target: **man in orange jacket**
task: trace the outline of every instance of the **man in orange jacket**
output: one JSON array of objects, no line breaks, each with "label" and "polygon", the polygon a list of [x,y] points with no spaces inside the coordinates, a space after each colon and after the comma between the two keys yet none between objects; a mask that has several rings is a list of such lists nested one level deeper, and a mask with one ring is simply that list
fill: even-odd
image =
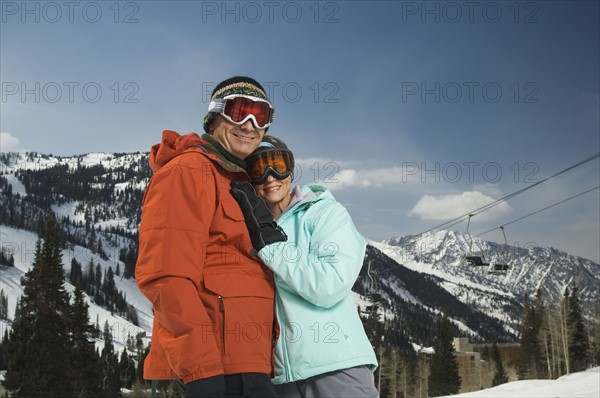
[{"label": "man in orange jacket", "polygon": [[273,109],[262,86],[254,79],[237,76],[220,83],[213,91],[202,137],[192,133],[182,136],[173,131],[164,131],[161,143],[153,146],[150,155],[150,166],[154,172],[143,199],[136,276],[138,287],[153,304],[154,318],[151,349],[145,361],[144,374],[145,379],[177,379],[183,398],[246,397],[276,397],[275,392],[269,378],[273,367],[273,351],[278,332],[274,311],[274,285],[272,272],[256,257],[256,251],[266,244],[286,240],[285,235],[268,213],[250,236],[239,205],[229,192],[232,180],[248,180],[243,159],[257,148],[272,121]]}]

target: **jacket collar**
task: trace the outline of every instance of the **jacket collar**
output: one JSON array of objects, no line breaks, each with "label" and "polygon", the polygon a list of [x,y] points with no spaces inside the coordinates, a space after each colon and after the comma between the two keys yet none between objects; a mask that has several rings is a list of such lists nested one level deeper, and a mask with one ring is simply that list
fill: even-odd
[{"label": "jacket collar", "polygon": [[297,186],[292,190],[292,201],[280,218],[286,217],[298,211],[302,211],[310,207],[317,202],[323,200],[334,200],[334,198],[330,191],[325,187],[320,185],[306,185],[301,188]]},{"label": "jacket collar", "polygon": [[246,163],[242,160],[232,155],[221,146],[211,135],[205,133],[201,136],[202,142],[197,145],[208,154],[213,156],[225,170],[232,172],[242,172],[246,173]]},{"label": "jacket collar", "polygon": [[150,151],[149,162],[151,168],[154,172],[158,170],[171,160],[185,152],[198,149],[202,149],[208,158],[217,163],[223,168],[228,171],[236,173],[246,173],[244,161],[237,158],[230,154],[213,138],[207,134],[203,134],[202,138],[195,133],[190,133],[185,135],[181,135],[175,131],[165,130],[163,132],[161,142],[153,146]]}]

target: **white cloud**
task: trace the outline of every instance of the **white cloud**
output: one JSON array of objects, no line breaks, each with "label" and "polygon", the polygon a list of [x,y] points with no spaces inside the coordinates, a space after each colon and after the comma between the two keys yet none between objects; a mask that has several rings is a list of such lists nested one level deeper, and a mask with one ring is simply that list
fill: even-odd
[{"label": "white cloud", "polygon": [[482,184],[476,185],[471,189],[475,192],[479,192],[483,194],[484,195],[499,198],[504,196],[498,184],[490,183],[485,183],[487,184]]},{"label": "white cloud", "polygon": [[23,146],[18,138],[7,132],[0,132],[0,152],[23,152],[28,151]]},{"label": "white cloud", "polygon": [[414,174],[412,169],[402,166],[396,166],[388,168],[363,169],[351,168],[350,162],[327,159],[307,158],[307,159],[296,159],[296,176],[301,182],[325,185],[331,190],[340,190],[350,188],[382,188],[396,186],[417,181],[419,177]]},{"label": "white cloud", "polygon": [[[484,194],[478,191],[468,191],[460,194],[444,195],[438,196],[426,195],[422,196],[413,208],[407,214],[411,216],[417,216],[425,220],[448,220],[465,214],[495,201],[495,198]],[[512,209],[505,201],[476,216],[481,220],[492,220],[506,215],[512,212]]]}]

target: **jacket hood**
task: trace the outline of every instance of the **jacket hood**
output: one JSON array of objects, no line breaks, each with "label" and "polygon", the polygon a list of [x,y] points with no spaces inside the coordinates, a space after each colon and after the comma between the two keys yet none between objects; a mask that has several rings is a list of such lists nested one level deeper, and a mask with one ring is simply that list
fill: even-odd
[{"label": "jacket hood", "polygon": [[303,197],[303,202],[308,201],[315,201],[325,199],[334,200],[332,193],[325,186],[319,185],[306,185],[301,188],[301,192]]},{"label": "jacket hood", "polygon": [[300,187],[296,186],[292,192],[292,201],[283,214],[284,215],[298,211],[311,206],[316,202],[322,200],[328,200],[335,201],[335,200],[332,194],[326,187],[319,185],[307,185]]},{"label": "jacket hood", "polygon": [[152,170],[156,171],[159,169],[172,159],[182,153],[187,149],[193,146],[205,142],[195,133],[190,133],[185,135],[181,135],[175,131],[165,130],[162,134],[162,138],[161,143],[153,145],[150,152],[149,164]]},{"label": "jacket hood", "polygon": [[305,185],[300,189],[300,193],[302,196],[302,201],[299,203],[311,204],[318,201],[323,200],[335,200],[331,191],[322,185]]},{"label": "jacket hood", "polygon": [[181,135],[175,131],[165,130],[163,133],[161,143],[153,145],[150,153],[149,164],[154,173],[171,160],[189,149],[193,147],[200,146],[201,150],[211,159],[219,163],[222,167],[228,171],[238,173],[245,173],[245,163],[241,160],[228,153],[225,149],[209,135],[205,134],[201,137],[194,133],[189,133],[185,135]]}]

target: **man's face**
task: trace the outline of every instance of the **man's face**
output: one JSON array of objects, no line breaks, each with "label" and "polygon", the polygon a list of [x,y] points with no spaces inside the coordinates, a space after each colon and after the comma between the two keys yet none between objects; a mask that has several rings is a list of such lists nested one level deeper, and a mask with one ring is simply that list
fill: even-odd
[{"label": "man's face", "polygon": [[228,121],[220,115],[217,116],[210,126],[210,130],[213,137],[220,144],[231,154],[240,159],[244,159],[257,149],[265,133],[265,129],[258,129],[254,127],[251,120],[246,121],[243,125],[237,125]]}]

